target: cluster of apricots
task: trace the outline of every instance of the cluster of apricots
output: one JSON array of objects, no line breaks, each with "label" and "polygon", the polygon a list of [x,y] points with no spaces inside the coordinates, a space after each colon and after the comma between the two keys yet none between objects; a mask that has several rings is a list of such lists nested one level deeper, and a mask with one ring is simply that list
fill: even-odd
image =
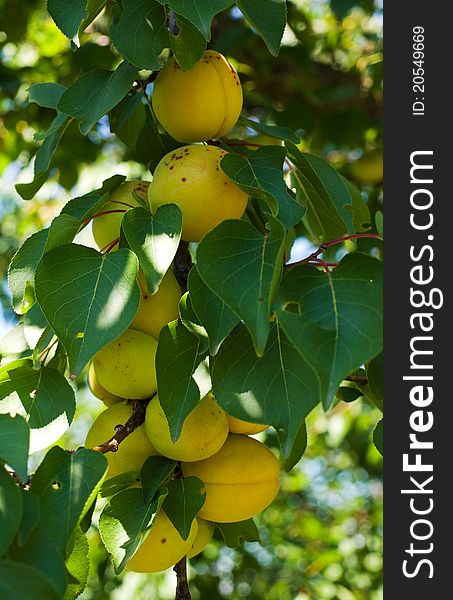
[{"label": "cluster of apricots", "polygon": [[[145,422],[124,439],[116,452],[106,454],[109,464],[107,479],[128,471],[139,471],[147,457],[158,454],[179,461],[183,477],[196,476],[203,482],[206,495],[203,507],[193,522],[188,538],[184,541],[163,510],[158,511],[149,535],[127,565],[128,569],[140,572],[155,572],[169,568],[185,556],[190,558],[201,552],[211,539],[215,523],[230,523],[249,519],[263,510],[272,502],[279,488],[279,464],[273,453],[261,442],[250,436],[266,429],[266,425],[247,423],[225,413],[210,391],[185,419],[180,438],[172,442],[168,422],[157,395],[155,357],[160,329],[177,318],[181,291],[171,267],[164,276],[156,293],[150,295],[143,273],[137,277],[141,292],[140,306],[128,330],[95,355],[89,367],[88,381],[91,392],[108,406],[94,422],[86,438],[86,447],[94,447],[112,437],[116,425],[127,421],[132,414],[134,401],[148,400]],[[99,217],[93,220],[93,235],[100,249],[108,247],[119,235],[123,213],[108,211],[118,209],[118,202],[138,207],[137,196],[148,203],[151,214],[161,205],[173,203],[180,207],[183,219],[182,240],[198,243],[203,235],[225,219],[241,219],[249,197],[221,170],[220,162],[226,151],[205,142],[228,132],[236,123],[242,108],[242,90],[236,70],[221,54],[208,50],[196,65],[184,73],[174,58],[170,58],[160,72],[154,84],[152,103],[155,114],[163,128],[178,141],[188,144],[164,156],[156,168],[151,182],[126,181],[112,192]]]}]

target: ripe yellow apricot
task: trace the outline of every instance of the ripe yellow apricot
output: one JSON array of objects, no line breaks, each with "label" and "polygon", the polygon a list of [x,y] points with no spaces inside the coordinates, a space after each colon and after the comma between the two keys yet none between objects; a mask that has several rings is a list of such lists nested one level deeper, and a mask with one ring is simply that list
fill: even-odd
[{"label": "ripe yellow apricot", "polygon": [[182,240],[199,242],[205,233],[226,219],[239,219],[244,213],[247,203],[248,197],[221,169],[220,162],[226,152],[217,147],[209,145],[188,145],[180,148],[164,156],[155,170],[152,182],[149,187],[148,196],[151,212],[155,212],[159,206],[173,202],[181,208],[183,219]]},{"label": "ripe yellow apricot", "polygon": [[152,295],[149,293],[143,273],[139,272],[138,281],[141,292],[141,298],[139,308],[129,328],[141,331],[157,339],[163,326],[179,317],[178,307],[181,294],[181,289],[171,269],[164,276],[156,293]]},{"label": "ripe yellow apricot", "polygon": [[[135,207],[140,205],[134,197],[133,192],[146,201],[149,183],[150,182],[133,180],[135,181],[125,181],[109,194],[108,200],[98,211],[99,213],[114,210],[128,210],[128,205]],[[102,249],[111,242],[119,237],[121,222],[125,212],[116,212],[95,217],[92,222],[92,230],[93,236],[99,248]]]},{"label": "ripe yellow apricot", "polygon": [[228,423],[226,415],[216,402],[212,393],[208,393],[192,411],[185,420],[180,437],[175,443],[171,439],[168,422],[157,396],[152,399],[148,406],[146,411],[145,426],[146,432],[151,442],[160,453],[175,460],[186,461],[200,461],[213,455],[221,448],[228,435]]},{"label": "ripe yellow apricot", "polygon": [[119,337],[96,353],[93,359],[94,368],[99,383],[112,394],[129,399],[145,399],[151,397],[157,390],[155,363],[155,358],[157,347],[157,341],[152,337],[140,331],[128,329]]},{"label": "ripe yellow apricot", "polygon": [[350,168],[353,175],[358,181],[362,183],[374,184],[381,183],[383,176],[383,157],[382,152],[378,150],[374,150],[365,153],[357,160],[351,163]]},{"label": "ripe yellow apricot", "polygon": [[184,462],[181,466],[184,477],[195,476],[201,479],[205,485],[206,495],[205,503],[197,516],[210,521],[219,522],[236,522],[250,518],[262,511],[272,502],[279,489],[279,465],[277,460],[270,450],[263,444],[255,439],[240,435],[230,434],[221,449],[216,454],[205,460],[196,462]]},{"label": "ripe yellow apricot", "polygon": [[229,429],[230,433],[250,435],[256,434],[265,430],[270,426],[267,425],[257,424],[244,421],[237,418],[231,415],[227,414],[228,421],[229,425]]},{"label": "ripe yellow apricot", "polygon": [[194,66],[184,72],[173,57],[169,59],[157,76],[152,95],[152,104],[156,117],[169,134],[178,141],[188,143],[198,141],[204,141],[226,134],[236,123],[242,110],[243,100],[242,88],[236,71],[224,56],[213,50],[208,50]]},{"label": "ripe yellow apricot", "polygon": [[[128,471],[140,470],[147,457],[158,454],[147,437],[145,431],[143,424],[136,429],[120,443],[116,452],[109,452],[105,454],[108,461],[108,468],[107,479]],[[86,437],[85,447],[92,448],[110,439],[115,433],[115,426],[119,424],[124,425],[132,414],[133,410],[133,406],[120,402],[109,407],[101,413],[93,423]]]},{"label": "ripe yellow apricot", "polygon": [[187,555],[188,560],[201,553],[206,547],[210,541],[213,535],[215,526],[214,523],[207,521],[203,519],[197,518],[198,526],[198,531],[191,548]]},{"label": "ripe yellow apricot", "polygon": [[124,400],[124,399],[111,393],[104,388],[99,382],[96,375],[93,363],[91,362],[88,369],[88,373],[87,377],[88,383],[89,388],[93,395],[99,399],[107,406],[111,406],[111,405]]},{"label": "ripe yellow apricot", "polygon": [[126,565],[127,569],[135,572],[146,573],[163,571],[174,565],[185,556],[191,548],[197,534],[198,528],[197,518],[193,520],[188,538],[184,541],[165,513],[162,508],[156,516],[151,529],[145,540],[136,553]]}]

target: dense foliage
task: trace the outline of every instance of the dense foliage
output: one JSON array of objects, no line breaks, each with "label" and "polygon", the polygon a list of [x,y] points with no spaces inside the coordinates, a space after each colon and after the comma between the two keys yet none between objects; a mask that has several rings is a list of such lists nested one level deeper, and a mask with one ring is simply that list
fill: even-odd
[{"label": "dense foliage", "polygon": [[[0,38],[0,119],[2,219],[0,240],[4,281],[9,261],[9,289],[2,287],[6,318],[19,321],[0,343],[0,456],[8,470],[1,469],[0,522],[3,528],[0,590],[16,585],[18,598],[110,598],[116,587],[121,596],[173,598],[173,576],[119,574],[150,528],[143,525],[163,502],[175,527],[182,533],[198,511],[199,488],[172,493],[174,466],[157,481],[152,460],[140,471],[144,495],[128,488],[138,473],[103,485],[107,462],[100,452],[78,448],[98,407],[85,386],[87,363],[130,326],[141,299],[136,277],[140,266],[150,291],[157,289],[175,258],[175,273],[186,292],[179,305],[179,318],[163,328],[156,350],[157,388],[173,440],[179,438],[184,422],[210,387],[223,410],[250,422],[273,425],[261,437],[285,467],[278,497],[256,522],[218,528],[205,552],[189,563],[192,598],[381,598],[380,457],[382,446],[382,378],[381,235],[381,47],[379,13],[372,1],[291,2],[215,1],[74,2],[48,1],[47,8],[34,1],[19,10],[3,2]],[[239,74],[244,91],[244,109],[234,130],[208,142],[228,152],[219,163],[224,174],[250,198],[244,218],[222,222],[195,244],[179,243],[183,224],[179,207],[168,203],[152,213],[141,199],[122,221],[118,251],[110,244],[96,251],[90,225],[125,178],[150,180],[163,156],[185,145],[170,137],[157,122],[151,102],[156,75],[171,50],[184,72],[198,62],[207,46],[228,56]],[[126,517],[119,499],[123,493],[133,503],[137,521]],[[129,538],[125,546],[118,536],[119,525]],[[97,529],[114,560],[114,569]],[[16,582],[28,579],[28,591]]]}]

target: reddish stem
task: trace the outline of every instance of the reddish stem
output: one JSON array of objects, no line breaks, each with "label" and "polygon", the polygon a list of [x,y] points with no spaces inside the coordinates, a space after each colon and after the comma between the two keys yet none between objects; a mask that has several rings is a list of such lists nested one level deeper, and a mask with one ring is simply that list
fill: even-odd
[{"label": "reddish stem", "polygon": [[89,222],[98,217],[114,213],[124,213],[128,211],[121,209],[113,209],[115,210],[102,211],[104,212],[97,213],[89,218],[82,222],[81,227],[82,227],[86,226]]},{"label": "reddish stem", "polygon": [[329,267],[334,267],[338,266],[338,263],[328,263],[319,258],[319,255],[323,253],[328,248],[334,245],[353,239],[361,238],[382,239],[378,234],[368,233],[361,233],[342,237],[322,243],[319,248],[307,257],[299,261],[293,263],[285,264],[283,268],[286,269],[303,264],[311,264],[314,266],[322,266],[330,274]]},{"label": "reddish stem", "polygon": [[103,248],[101,249],[101,253],[103,254],[107,254],[111,252],[113,249],[118,243],[120,238],[117,238],[113,240]]},{"label": "reddish stem", "polygon": [[131,209],[135,207],[134,206],[122,201],[116,200],[110,200],[111,204],[112,203],[120,204],[126,206]]}]

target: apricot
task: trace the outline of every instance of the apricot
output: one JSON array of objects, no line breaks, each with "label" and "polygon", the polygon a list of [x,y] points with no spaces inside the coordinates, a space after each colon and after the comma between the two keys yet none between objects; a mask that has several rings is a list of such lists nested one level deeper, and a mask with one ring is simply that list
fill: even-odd
[{"label": "apricot", "polygon": [[[139,471],[145,461],[149,456],[158,454],[146,435],[143,423],[137,428],[120,443],[116,452],[109,452],[105,454],[108,461],[108,468],[107,479],[128,471]],[[124,425],[132,414],[133,410],[133,406],[120,402],[109,407],[100,414],[93,423],[86,437],[85,446],[91,448],[101,444],[111,438],[115,432],[115,426],[120,424]]]},{"label": "apricot", "polygon": [[212,393],[208,393],[190,413],[185,420],[180,437],[175,443],[171,439],[168,422],[157,396],[150,401],[146,411],[145,426],[146,432],[151,442],[161,454],[175,460],[184,461],[199,461],[207,458],[218,452],[226,440],[228,433],[228,421],[226,415],[216,402]]},{"label": "apricot", "polygon": [[157,341],[152,337],[140,331],[129,329],[95,354],[93,361],[96,377],[101,385],[112,394],[129,399],[145,399],[151,397],[157,390],[155,363],[155,358],[157,347]]},{"label": "apricot", "polygon": [[93,363],[90,363],[88,371],[87,379],[89,388],[93,395],[99,399],[107,406],[111,406],[111,405],[124,400],[124,399],[117,396],[109,392],[102,386],[100,384],[97,379]]},{"label": "apricot", "polygon": [[[131,207],[136,207],[140,205],[134,197],[134,192],[145,201],[147,196],[149,182],[136,180],[132,181],[125,181],[110,193],[107,202],[99,208],[98,213],[116,210],[114,211],[129,210],[128,204]],[[92,230],[93,236],[99,248],[102,249],[111,242],[119,237],[121,224],[125,212],[114,212],[116,213],[105,214],[95,217],[92,222]]]},{"label": "apricot", "polygon": [[197,518],[193,520],[188,539],[184,541],[162,508],[160,509],[145,540],[135,554],[129,561],[125,567],[129,570],[142,573],[147,573],[163,571],[174,565],[190,551],[198,530]]},{"label": "apricot", "polygon": [[231,415],[227,414],[228,421],[229,425],[229,429],[230,433],[250,435],[256,434],[268,429],[268,425],[257,424],[244,421],[237,418]]},{"label": "apricot", "polygon": [[235,69],[224,56],[213,50],[208,50],[194,66],[184,72],[173,57],[168,60],[157,76],[152,95],[152,104],[156,117],[169,134],[178,141],[187,143],[206,140],[225,135],[236,123],[242,110],[243,94],[239,78]]},{"label": "apricot", "polygon": [[131,329],[138,330],[158,339],[161,328],[171,321],[178,319],[179,314],[178,307],[181,294],[181,289],[172,271],[170,269],[164,276],[156,293],[151,295],[148,290],[145,278],[142,272],[139,273],[138,280],[141,292],[141,298],[138,310],[130,326]]},{"label": "apricot", "polygon": [[248,197],[221,169],[220,162],[227,152],[217,147],[208,145],[188,145],[180,148],[164,156],[158,165],[148,191],[148,196],[151,212],[155,212],[159,206],[170,203],[178,205],[182,211],[183,221],[182,238],[187,241],[199,242],[205,233],[226,219],[240,219],[244,212],[247,204]]},{"label": "apricot", "polygon": [[236,522],[250,518],[262,511],[272,502],[279,489],[279,464],[272,452],[261,442],[243,435],[230,434],[221,449],[214,455],[204,460],[196,462],[183,462],[181,466],[184,477],[195,476],[202,480],[205,486],[206,494],[205,503],[199,513],[198,517],[215,522]]},{"label": "apricot", "polygon": [[198,530],[192,546],[190,550],[187,554],[187,558],[189,559],[201,553],[206,547],[210,541],[213,535],[215,526],[214,523],[207,521],[203,519],[197,518],[198,526]]}]

